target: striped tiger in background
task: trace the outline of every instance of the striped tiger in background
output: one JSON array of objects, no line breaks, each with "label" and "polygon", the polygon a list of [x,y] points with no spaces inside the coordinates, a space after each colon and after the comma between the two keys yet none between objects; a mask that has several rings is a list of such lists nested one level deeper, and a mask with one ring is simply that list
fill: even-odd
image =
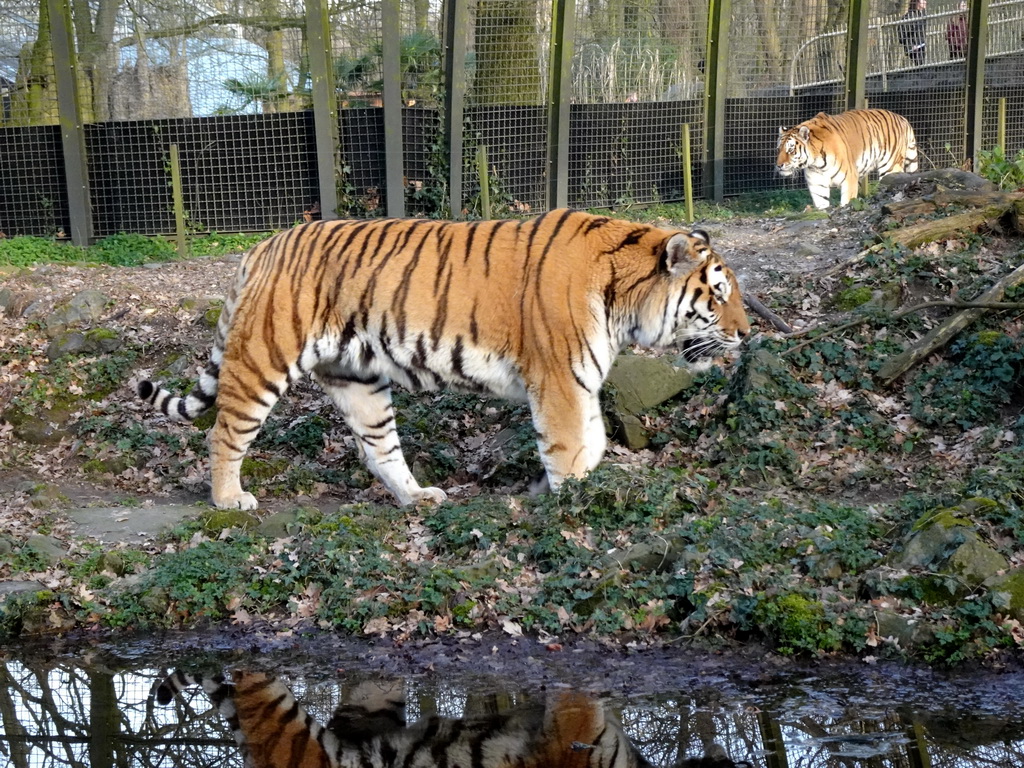
[{"label": "striped tiger in background", "polygon": [[776,169],[781,177],[790,177],[802,169],[815,207],[823,210],[830,205],[830,188],[840,187],[842,207],[857,196],[860,176],[875,170],[882,176],[895,171],[912,173],[918,171],[918,154],[915,134],[908,120],[899,114],[884,109],[854,109],[833,116],[823,112],[791,128],[779,127],[778,150]]},{"label": "striped tiger in background", "polygon": [[328,393],[354,433],[367,466],[401,504],[446,499],[442,489],[418,486],[402,455],[391,398],[392,381],[414,390],[445,387],[529,402],[549,486],[556,490],[566,477],[584,475],[601,461],[606,441],[598,395],[617,353],[626,345],[662,346],[679,343],[687,360],[696,363],[737,346],[750,331],[737,281],[702,231],[683,232],[562,209],[528,220],[458,222],[412,219],[311,222],[280,233],[255,246],[243,257],[217,325],[210,361],[192,393],[181,398],[147,380],[138,384],[138,394],[174,421],[191,421],[216,403],[217,418],[209,439],[213,503],[222,508],[255,509],[256,499],[240,487],[241,460],[276,402],[295,381],[307,373]]},{"label": "striped tiger in background", "polygon": [[[165,706],[189,686],[200,685],[230,727],[246,768],[428,768],[448,766],[467,768],[654,768],[629,739],[614,716],[595,697],[572,691],[549,692],[541,702],[521,704],[504,712],[458,718],[427,716],[406,726],[404,688],[399,681],[362,681],[348,692],[325,728],[315,721],[280,679],[259,672],[233,671],[229,683],[222,675],[196,676],[177,671],[153,687],[153,698]],[[748,763],[734,763],[717,744],[705,757],[682,759],[678,768],[750,768]]]}]

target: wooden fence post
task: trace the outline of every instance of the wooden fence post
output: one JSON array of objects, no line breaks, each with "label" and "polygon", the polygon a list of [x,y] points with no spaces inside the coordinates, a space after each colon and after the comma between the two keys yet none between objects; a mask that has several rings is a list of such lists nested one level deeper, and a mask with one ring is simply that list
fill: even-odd
[{"label": "wooden fence post", "polygon": [[88,171],[88,161],[80,96],[76,76],[77,64],[70,4],[61,0],[49,0],[49,9],[52,37],[52,45],[62,146],[64,157],[66,190],[68,194],[71,238],[74,245],[87,246],[92,242],[94,233]]}]

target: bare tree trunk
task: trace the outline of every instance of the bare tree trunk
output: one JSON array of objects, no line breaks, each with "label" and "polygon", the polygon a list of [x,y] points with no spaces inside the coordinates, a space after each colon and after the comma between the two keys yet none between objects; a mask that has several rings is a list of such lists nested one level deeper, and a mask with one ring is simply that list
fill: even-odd
[{"label": "bare tree trunk", "polygon": [[18,718],[18,711],[12,694],[13,688],[12,684],[13,679],[5,663],[0,665],[0,722],[8,739],[10,764],[15,768],[30,768],[28,740],[22,738],[28,735],[27,730]]},{"label": "bare tree trunk", "polygon": [[414,0],[413,4],[414,10],[414,19],[415,31],[420,33],[429,31],[430,27],[430,18],[429,13],[430,7],[429,0]]},{"label": "bare tree trunk", "polygon": [[87,121],[102,121],[110,118],[110,94],[111,84],[118,65],[112,43],[120,0],[98,0],[94,22],[89,1],[85,0],[73,0],[72,11],[79,67],[78,79],[84,114]]},{"label": "bare tree trunk", "polygon": [[781,81],[783,74],[783,54],[778,21],[775,15],[774,4],[756,1],[753,3],[759,28],[767,81],[772,82]]},{"label": "bare tree trunk", "polygon": [[537,0],[479,0],[477,7],[475,34],[477,62],[476,84],[474,90],[474,101],[478,104],[495,105],[499,104],[538,105],[542,102],[543,86],[539,64],[540,59],[540,35],[537,23]]},{"label": "bare tree trunk", "polygon": [[24,46],[20,52],[17,78],[18,88],[12,97],[11,110],[13,125],[33,125],[54,124],[58,121],[56,90],[52,52],[52,36],[48,0],[39,0],[39,29],[35,42]]}]

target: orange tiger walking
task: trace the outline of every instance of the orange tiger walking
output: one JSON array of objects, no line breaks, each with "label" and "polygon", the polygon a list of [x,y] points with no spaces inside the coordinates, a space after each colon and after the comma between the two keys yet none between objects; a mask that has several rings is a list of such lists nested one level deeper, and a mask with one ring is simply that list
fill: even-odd
[{"label": "orange tiger walking", "polygon": [[625,345],[663,346],[678,343],[693,363],[738,346],[750,330],[735,276],[711,247],[704,231],[680,232],[568,210],[556,210],[530,220],[455,222],[416,220],[311,221],[256,244],[243,258],[222,310],[209,363],[191,394],[182,398],[144,380],[137,393],[174,421],[189,421],[216,404],[217,418],[210,437],[213,502],[220,508],[254,509],[257,500],[240,486],[242,459],[277,400],[301,377],[309,374],[331,397],[355,435],[367,465],[401,504],[446,499],[442,489],[418,485],[403,458],[391,398],[392,381],[412,390],[446,388],[528,401],[549,486],[556,490],[566,477],[584,475],[600,463],[606,442],[598,395],[616,355]]}]

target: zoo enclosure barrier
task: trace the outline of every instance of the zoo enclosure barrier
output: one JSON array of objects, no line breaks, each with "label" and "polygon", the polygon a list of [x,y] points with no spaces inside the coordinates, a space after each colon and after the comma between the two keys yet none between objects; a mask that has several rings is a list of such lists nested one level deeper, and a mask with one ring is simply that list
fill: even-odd
[{"label": "zoo enclosure barrier", "polygon": [[[246,11],[196,1],[110,0],[80,6],[57,0],[0,0],[0,233],[68,238],[79,244],[120,232],[151,234],[270,231],[325,216],[518,216],[559,206],[604,207],[682,200],[686,163],[699,196],[711,198],[804,185],[773,174],[777,130],[823,112],[868,105],[898,110],[914,124],[926,167],[964,165],[995,144],[1000,104],[1004,107],[1006,154],[1024,149],[1024,0],[933,0],[923,21],[924,52],[911,57],[901,42],[905,8],[895,0],[679,0],[378,0],[335,4],[322,0],[266,0]],[[684,132],[691,138],[691,155],[683,157]],[[959,47],[948,30],[962,27]]]}]

